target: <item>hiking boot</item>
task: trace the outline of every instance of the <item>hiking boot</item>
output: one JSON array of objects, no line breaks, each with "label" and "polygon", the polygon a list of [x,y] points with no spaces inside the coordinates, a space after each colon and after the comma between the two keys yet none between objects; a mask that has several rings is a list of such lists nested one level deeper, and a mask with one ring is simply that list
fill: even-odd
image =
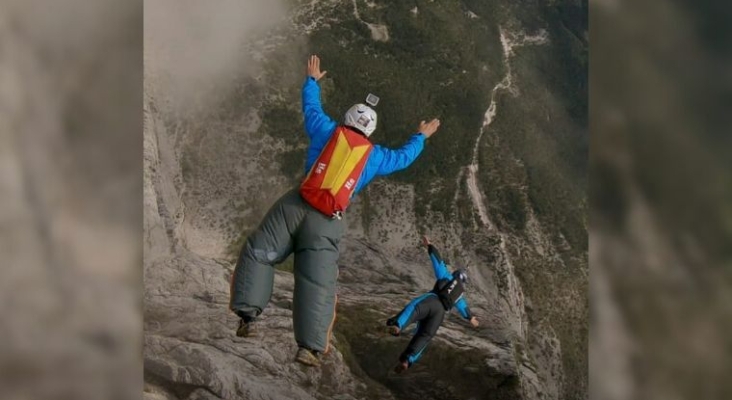
[{"label": "hiking boot", "polygon": [[255,327],[254,321],[247,322],[243,319],[240,319],[238,329],[237,327],[236,336],[241,337],[254,337],[257,335],[257,331]]},{"label": "hiking boot", "polygon": [[398,364],[397,365],[394,369],[394,372],[398,374],[400,374],[407,370],[409,367],[409,365],[407,361],[403,361]]},{"label": "hiking boot", "polygon": [[310,350],[303,347],[299,347],[295,360],[305,365],[312,366],[320,366],[320,360],[316,352]]}]

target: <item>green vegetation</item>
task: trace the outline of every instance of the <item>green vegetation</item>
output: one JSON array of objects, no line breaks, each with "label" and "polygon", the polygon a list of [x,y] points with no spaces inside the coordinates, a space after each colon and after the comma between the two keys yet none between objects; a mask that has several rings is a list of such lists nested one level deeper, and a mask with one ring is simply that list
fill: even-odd
[{"label": "green vegetation", "polygon": [[[458,2],[419,4],[419,18],[414,18],[410,10],[415,5],[402,2],[389,3],[388,7],[370,8],[358,2],[362,20],[387,24],[391,41],[385,43],[374,41],[365,25],[352,19],[352,4],[344,3],[336,9],[334,17],[348,21],[315,32],[311,37],[310,48],[319,53],[330,73],[326,77],[326,85],[331,82],[335,90],[326,90],[324,109],[337,119],[351,104],[363,100],[368,92],[378,94],[382,99],[378,107],[379,127],[373,137],[375,142],[391,147],[398,147],[415,132],[419,121],[432,117],[440,117],[442,122],[441,132],[429,141],[425,151],[412,167],[386,178],[415,184],[418,198],[430,198],[429,202],[418,203],[416,212],[423,217],[427,209],[448,210],[455,191],[454,180],[448,180],[438,193],[428,193],[429,182],[438,178],[457,175],[468,162],[472,151],[472,142],[477,134],[489,101],[490,90],[504,73],[497,25],[469,20]],[[344,38],[348,44],[342,45]]]}]

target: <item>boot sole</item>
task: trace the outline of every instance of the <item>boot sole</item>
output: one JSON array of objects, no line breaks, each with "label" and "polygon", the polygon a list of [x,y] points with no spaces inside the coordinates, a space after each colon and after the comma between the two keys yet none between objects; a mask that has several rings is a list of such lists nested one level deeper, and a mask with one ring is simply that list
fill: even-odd
[{"label": "boot sole", "polygon": [[296,361],[304,365],[314,367],[319,367],[321,363],[317,362],[312,362],[300,359],[296,359]]},{"label": "boot sole", "polygon": [[320,366],[320,361],[314,358],[315,357],[309,357],[304,356],[300,357],[296,357],[296,361],[302,364],[309,366],[316,366],[314,367]]},{"label": "boot sole", "polygon": [[244,327],[237,329],[236,334],[237,337],[244,337],[242,338],[251,337],[256,337],[258,336],[256,331],[252,332],[253,331],[249,331],[249,329],[245,327]]}]

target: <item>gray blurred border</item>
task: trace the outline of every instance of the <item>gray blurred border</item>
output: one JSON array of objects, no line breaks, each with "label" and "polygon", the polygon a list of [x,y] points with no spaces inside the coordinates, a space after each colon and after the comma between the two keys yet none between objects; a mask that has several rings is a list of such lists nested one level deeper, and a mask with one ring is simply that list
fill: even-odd
[{"label": "gray blurred border", "polygon": [[593,399],[732,399],[732,296],[732,156],[732,136],[730,132],[732,97],[732,75],[730,5],[719,2],[597,0],[590,3],[591,49],[590,79],[591,151],[591,237],[590,242],[591,288],[590,385]]},{"label": "gray blurred border", "polygon": [[142,390],[141,356],[142,162],[142,1],[89,0],[35,1],[5,0],[0,7],[0,256],[0,397],[7,399],[70,399],[139,398]]}]

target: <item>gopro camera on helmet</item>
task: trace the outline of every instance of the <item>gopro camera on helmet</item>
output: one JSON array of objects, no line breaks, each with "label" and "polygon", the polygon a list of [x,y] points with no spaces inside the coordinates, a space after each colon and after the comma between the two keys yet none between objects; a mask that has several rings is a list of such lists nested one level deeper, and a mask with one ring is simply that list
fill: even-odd
[{"label": "gopro camera on helmet", "polygon": [[366,103],[371,106],[374,107],[377,105],[380,99],[379,97],[373,94],[369,93],[366,98]]}]

